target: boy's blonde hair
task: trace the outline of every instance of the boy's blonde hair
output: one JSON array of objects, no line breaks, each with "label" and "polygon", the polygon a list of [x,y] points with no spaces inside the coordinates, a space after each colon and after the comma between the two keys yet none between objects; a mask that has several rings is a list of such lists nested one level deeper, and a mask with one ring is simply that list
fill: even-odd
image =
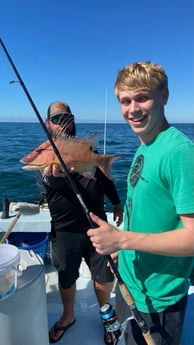
[{"label": "boy's blonde hair", "polygon": [[149,61],[147,62],[136,62],[128,65],[118,72],[118,75],[115,84],[114,90],[117,97],[119,91],[130,91],[138,89],[146,90],[157,89],[161,91],[168,87],[168,78],[162,66],[153,63]]}]

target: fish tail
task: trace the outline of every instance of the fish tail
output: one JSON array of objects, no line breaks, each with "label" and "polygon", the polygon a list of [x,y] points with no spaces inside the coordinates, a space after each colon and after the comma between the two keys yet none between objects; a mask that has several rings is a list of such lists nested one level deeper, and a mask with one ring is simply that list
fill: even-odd
[{"label": "fish tail", "polygon": [[112,164],[115,159],[119,158],[119,156],[115,155],[97,155],[99,156],[98,159],[98,166],[99,168],[106,176],[108,178],[111,180],[112,180],[111,173]]}]

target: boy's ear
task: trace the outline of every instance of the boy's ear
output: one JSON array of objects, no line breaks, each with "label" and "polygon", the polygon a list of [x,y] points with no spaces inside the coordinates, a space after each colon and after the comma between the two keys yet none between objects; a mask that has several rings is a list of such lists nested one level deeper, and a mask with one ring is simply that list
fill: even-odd
[{"label": "boy's ear", "polygon": [[166,105],[168,100],[169,94],[169,89],[167,88],[165,88],[163,92],[162,101],[164,106],[165,105]]}]

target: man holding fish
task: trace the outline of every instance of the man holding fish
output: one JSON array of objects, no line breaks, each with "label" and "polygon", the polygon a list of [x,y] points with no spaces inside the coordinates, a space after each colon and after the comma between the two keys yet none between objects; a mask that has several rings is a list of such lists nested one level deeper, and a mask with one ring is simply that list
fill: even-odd
[{"label": "man holding fish", "polygon": [[[76,290],[76,281],[79,276],[79,267],[83,257],[90,268],[96,295],[100,307],[109,302],[113,279],[113,275],[107,266],[107,257],[99,255],[96,251],[86,233],[89,226],[88,220],[74,192],[69,185],[66,177],[49,141],[46,141],[31,153],[20,161],[27,164],[23,169],[30,170],[34,169],[42,171],[42,179],[46,192],[46,196],[52,220],[51,232],[53,245],[53,258],[54,264],[58,271],[59,285],[59,289],[63,306],[63,312],[60,318],[54,325],[49,332],[49,337],[50,343],[55,343],[62,337],[67,329],[75,323],[74,306],[74,302]],[[59,101],[51,103],[48,109],[48,115],[46,121],[47,126],[64,161],[88,209],[99,215],[102,219],[107,220],[104,208],[104,195],[107,196],[113,205],[113,211],[114,219],[118,226],[122,223],[123,217],[123,213],[118,194],[110,175],[112,161],[116,158],[116,156],[102,155],[96,153],[96,136],[92,136],[81,140],[75,138],[76,131],[74,117],[69,106],[65,103]],[[106,344],[113,345],[110,335],[104,332],[104,340]]]},{"label": "man holding fish", "polygon": [[[140,141],[140,145],[135,155],[129,171],[127,198],[124,211],[124,231],[107,223],[96,215],[90,214],[91,218],[98,226],[89,230],[88,234],[98,253],[103,254],[118,253],[118,269],[142,317],[148,325],[155,344],[166,345],[180,345],[186,307],[189,284],[189,277],[193,267],[194,245],[194,144],[185,135],[169,124],[165,116],[164,109],[169,96],[167,75],[160,65],[149,62],[135,62],[120,70],[115,85],[115,93],[120,104],[123,117],[137,135]],[[146,343],[141,331],[133,318],[128,324],[125,334],[125,345],[145,345]],[[123,322],[130,314],[130,309],[118,290],[117,297],[117,314]]]}]

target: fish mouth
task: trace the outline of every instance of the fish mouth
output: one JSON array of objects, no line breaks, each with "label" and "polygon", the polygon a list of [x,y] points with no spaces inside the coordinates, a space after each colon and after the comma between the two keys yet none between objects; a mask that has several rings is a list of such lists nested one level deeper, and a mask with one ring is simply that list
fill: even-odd
[{"label": "fish mouth", "polygon": [[22,169],[25,170],[40,170],[45,168],[45,166],[32,164],[30,164],[23,166]]}]

